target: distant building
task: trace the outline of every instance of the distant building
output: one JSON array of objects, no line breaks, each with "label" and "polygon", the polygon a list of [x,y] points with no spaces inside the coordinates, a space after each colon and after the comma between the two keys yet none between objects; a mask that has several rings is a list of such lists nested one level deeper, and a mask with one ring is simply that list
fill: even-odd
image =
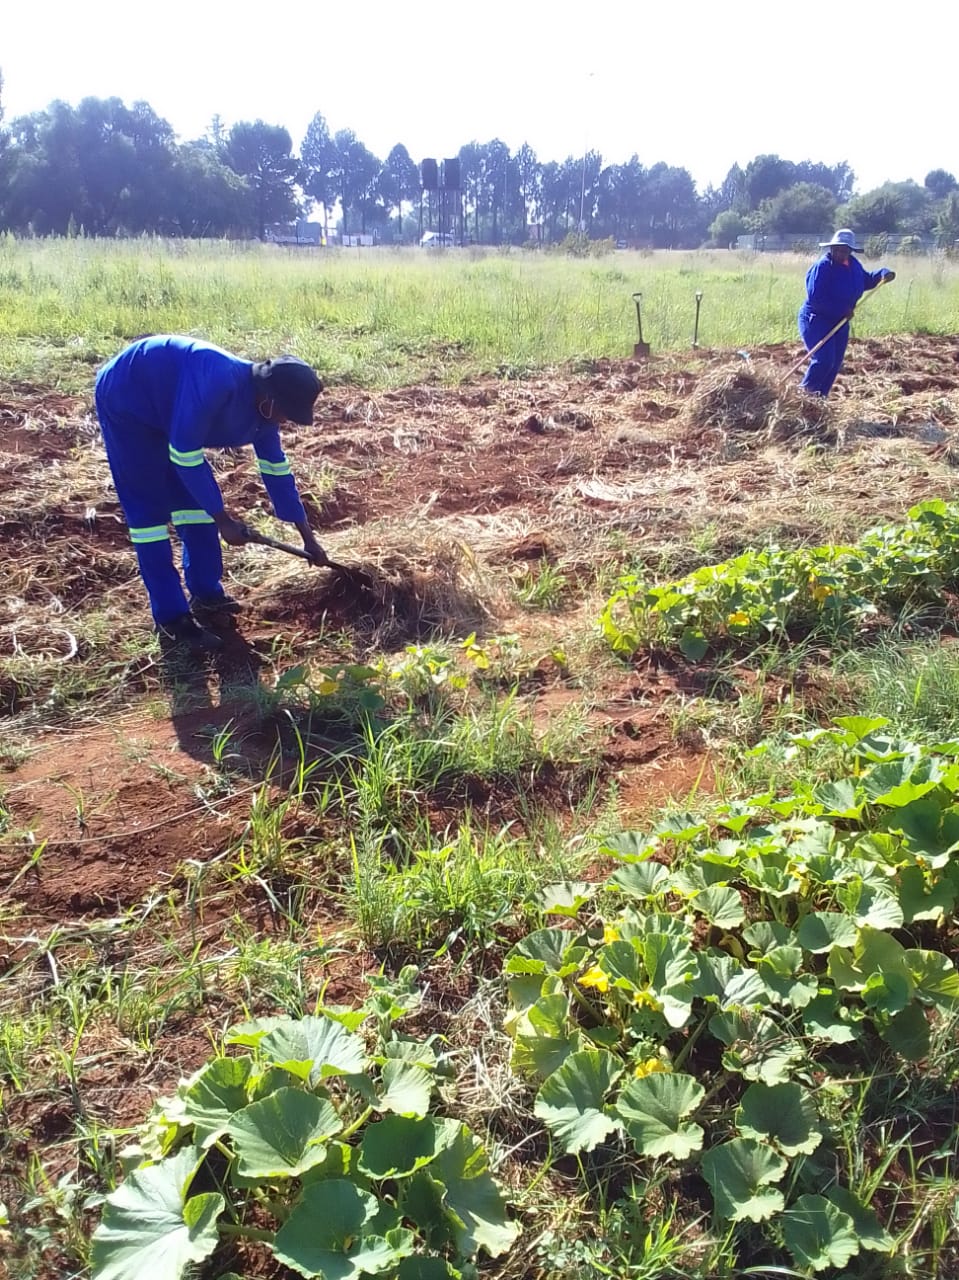
[{"label": "distant building", "polygon": [[320,246],[325,244],[322,225],[317,222],[309,222],[305,220],[299,220],[293,224],[275,224],[266,228],[264,238],[266,242],[282,245],[300,245],[310,247]]},{"label": "distant building", "polygon": [[376,243],[376,239],[373,234],[365,233],[360,234],[346,234],[341,236],[341,244],[345,247],[373,247]]}]

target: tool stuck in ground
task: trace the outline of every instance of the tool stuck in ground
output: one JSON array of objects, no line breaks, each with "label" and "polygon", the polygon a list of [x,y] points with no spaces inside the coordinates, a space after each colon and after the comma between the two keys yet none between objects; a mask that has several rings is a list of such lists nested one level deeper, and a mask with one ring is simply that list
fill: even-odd
[{"label": "tool stuck in ground", "polygon": [[641,304],[642,292],[634,292],[632,296],[635,303],[636,309],[638,329],[638,341],[635,343],[633,355],[635,359],[648,359],[650,355],[650,345],[643,340],[641,312]]},{"label": "tool stuck in ground", "polygon": [[[822,339],[806,352],[802,356],[788,371],[781,381],[780,385],[785,385],[788,380],[810,359],[845,325],[851,323],[852,313],[838,322]],[[884,278],[874,288],[862,296],[867,297],[870,293],[877,293],[885,283]]]},{"label": "tool stuck in ground", "polygon": [[244,526],[248,543],[265,546],[305,560],[320,567],[327,568],[347,587],[358,592],[371,592],[375,585],[373,577],[366,571],[355,566],[344,565],[328,558],[321,565],[303,549],[287,544],[255,531],[248,526]]},{"label": "tool stuck in ground", "polygon": [[695,350],[699,348],[698,338],[701,302],[703,296],[702,291],[697,290],[695,294],[696,306],[693,341],[692,345]]}]

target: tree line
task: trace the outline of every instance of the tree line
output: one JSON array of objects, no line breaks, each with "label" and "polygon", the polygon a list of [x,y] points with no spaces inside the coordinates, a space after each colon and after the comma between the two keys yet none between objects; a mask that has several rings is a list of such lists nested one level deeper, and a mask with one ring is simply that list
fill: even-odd
[{"label": "tree line", "polygon": [[[179,142],[171,125],[140,100],[129,107],[117,98],[84,98],[76,107],[57,100],[43,110],[4,122],[0,76],[0,228],[20,234],[117,236],[147,233],[189,237],[264,236],[268,227],[301,218],[318,205],[326,231],[375,234],[385,242],[414,242],[435,217],[436,193],[423,193],[420,166],[400,142],[381,160],[349,129],[331,132],[322,113],[315,114],[297,150],[286,128],[259,120],[226,125],[216,116],[203,138]],[[697,247],[707,242],[725,246],[747,231],[817,234],[841,221],[864,235],[893,233],[929,237],[950,248],[959,238],[959,184],[947,170],[932,170],[921,185],[910,179],[857,195],[848,163],[791,162],[774,155],[758,155],[745,166],[733,165],[722,184],[699,191],[688,169],[659,162],[646,167],[635,154],[626,163],[605,163],[598,151],[542,163],[527,143],[513,153],[501,140],[463,144],[457,155],[460,171],[452,230],[478,243],[524,243],[533,238],[555,243],[577,234],[654,247]]]}]

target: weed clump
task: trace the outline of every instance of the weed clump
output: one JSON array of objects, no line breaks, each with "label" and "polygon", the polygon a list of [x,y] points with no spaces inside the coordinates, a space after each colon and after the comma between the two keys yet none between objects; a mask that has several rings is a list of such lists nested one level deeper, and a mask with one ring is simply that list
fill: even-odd
[{"label": "weed clump", "polygon": [[486,621],[488,614],[473,576],[471,558],[460,544],[435,545],[423,548],[367,545],[359,559],[350,563],[368,576],[368,584],[360,586],[352,579],[331,574],[325,582],[303,576],[296,582],[286,582],[274,592],[281,606],[273,612],[320,616],[362,635],[365,641],[383,649],[396,649],[412,641],[440,634],[451,635],[468,634]]},{"label": "weed clump", "polygon": [[684,408],[685,421],[692,427],[715,430],[725,435],[753,435],[760,442],[799,440],[805,443],[814,440],[823,443],[836,443],[836,433],[829,406],[823,398],[806,395],[798,386],[781,384],[781,369],[739,363],[733,366],[725,366],[707,374],[698,381]]}]

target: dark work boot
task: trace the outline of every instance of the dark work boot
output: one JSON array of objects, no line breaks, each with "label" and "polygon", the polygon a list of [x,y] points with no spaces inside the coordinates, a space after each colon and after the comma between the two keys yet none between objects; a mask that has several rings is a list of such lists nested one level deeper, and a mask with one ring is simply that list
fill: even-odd
[{"label": "dark work boot", "polygon": [[227,617],[234,617],[242,611],[242,606],[236,599],[225,593],[220,593],[215,595],[195,596],[191,598],[191,608],[193,615],[201,624]]},{"label": "dark work boot", "polygon": [[184,614],[156,628],[162,643],[183,647],[193,654],[198,655],[217,652],[223,649],[224,643],[220,637],[210,630],[202,626],[189,614]]}]

